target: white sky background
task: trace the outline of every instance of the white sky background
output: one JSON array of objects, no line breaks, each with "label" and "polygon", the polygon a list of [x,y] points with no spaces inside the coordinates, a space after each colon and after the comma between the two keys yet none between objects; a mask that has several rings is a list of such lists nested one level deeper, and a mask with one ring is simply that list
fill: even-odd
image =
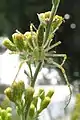
[{"label": "white sky background", "polygon": [[[13,81],[13,79],[15,76],[19,66],[19,62],[18,55],[12,54],[14,55],[10,55],[8,50],[2,55],[0,55],[0,80],[1,78],[0,82],[3,84],[11,84]],[[42,73],[44,73],[44,75],[50,79],[51,79],[53,85],[51,86],[39,86],[44,88],[46,92],[50,89],[52,88],[55,91],[53,96],[52,101],[51,103],[59,102],[61,101],[65,101],[68,97],[69,93],[70,95],[68,87],[63,85],[58,85],[60,86],[54,85],[57,83],[57,79],[60,79],[60,77],[58,73],[58,72],[53,69],[50,74],[48,74],[48,70],[49,69],[46,68],[42,69],[42,70],[40,74],[39,73],[38,79],[41,79],[42,77]],[[24,68],[25,70],[27,66],[24,64],[21,70],[20,71],[20,72],[17,79],[20,80],[24,80],[26,85],[27,82],[26,81],[26,75],[24,73]],[[64,109],[64,105],[62,105],[62,107],[63,108],[59,108],[60,106],[59,105],[55,104],[56,105],[58,106],[55,106],[55,111],[57,111],[56,115],[55,113],[54,116],[58,115],[59,114],[61,113],[57,113],[59,112],[59,109],[65,110]],[[74,99],[72,99],[71,104],[74,104]],[[37,92],[39,88],[39,87],[34,88],[36,89]],[[54,104],[53,105],[51,104],[52,107],[54,107]],[[63,112],[62,114],[65,112],[61,111]],[[33,70],[34,72],[34,67]],[[47,118],[45,119],[47,120]]]},{"label": "white sky background", "polygon": [[[10,84],[12,83],[17,71],[19,66],[19,62],[18,55],[13,54],[11,55],[8,53],[11,51],[7,50],[4,54],[0,56],[0,76],[1,80],[0,82],[3,84]],[[57,82],[58,77],[60,80],[60,77],[58,73],[58,72],[53,69],[50,74],[48,74],[48,70],[49,69],[45,68],[43,69],[42,70],[38,76],[38,79],[41,79],[43,75],[41,74],[44,73],[50,80],[51,78],[52,83],[52,87],[55,86],[55,85]],[[64,98],[69,95],[69,90],[67,86],[66,87],[63,85],[59,86],[54,87],[54,89],[56,89],[55,99],[61,101],[62,99],[66,99]],[[24,80],[26,85],[27,82],[26,79],[26,75],[24,73],[24,69],[26,69],[27,65],[26,67],[25,63],[20,71],[19,76],[18,74],[17,80]],[[48,85],[45,89],[47,92],[47,90],[49,86]],[[56,95],[60,95],[62,97],[60,97]],[[34,67],[33,70],[34,72]]]},{"label": "white sky background", "polygon": [[[1,83],[10,84],[12,83],[18,69],[19,65],[20,64],[18,55],[13,54],[11,55],[8,53],[11,51],[7,50],[3,55],[0,55],[0,73]],[[49,79],[51,79],[51,83],[54,84],[58,83],[57,82],[57,79],[60,79],[60,77],[57,71],[53,69],[52,70],[49,75],[48,73],[48,69],[47,68],[43,68],[39,74],[38,77],[38,79],[42,79],[43,75],[41,74],[47,75],[45,76]],[[26,75],[24,73],[24,69],[28,68],[27,69],[29,68],[24,64],[20,71],[18,76],[17,79],[24,80],[26,81]],[[33,71],[34,73],[34,69],[35,69],[33,66]]]}]

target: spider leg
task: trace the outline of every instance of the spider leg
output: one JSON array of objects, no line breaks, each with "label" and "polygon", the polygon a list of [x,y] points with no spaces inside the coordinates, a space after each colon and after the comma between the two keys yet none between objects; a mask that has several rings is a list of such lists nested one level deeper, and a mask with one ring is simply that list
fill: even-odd
[{"label": "spider leg", "polygon": [[33,37],[34,35],[33,30],[33,26],[35,30],[36,29],[37,32],[37,30],[34,25],[31,23],[30,25],[30,29],[32,38],[32,42],[34,49],[37,44]]},{"label": "spider leg", "polygon": [[44,49],[50,46],[51,43],[53,39],[49,40],[47,40],[45,44],[43,44]]},{"label": "spider leg", "polygon": [[49,57],[62,57],[63,59],[61,64],[59,65],[63,66],[67,58],[67,55],[65,54],[53,54],[50,52],[51,53],[47,53],[46,56]]},{"label": "spider leg", "polygon": [[59,41],[54,44],[45,49],[45,53],[46,52],[52,49],[62,43],[60,42],[62,41]]},{"label": "spider leg", "polygon": [[17,33],[22,34],[20,31],[16,29],[16,31]]},{"label": "spider leg", "polygon": [[[61,65],[56,62],[55,63],[52,59],[49,59],[47,60],[49,64],[52,64],[59,68],[62,72],[66,82],[68,86],[70,92],[70,96],[68,101],[65,107],[66,108],[69,104],[71,99],[72,91],[67,77],[65,70]],[[48,61],[50,60],[50,62]]]},{"label": "spider leg", "polygon": [[19,73],[22,66],[26,61],[25,59],[24,61],[20,62],[18,70],[14,78],[13,83],[14,83]]},{"label": "spider leg", "polygon": [[43,42],[44,47],[45,49],[48,45],[49,47],[53,39],[54,35],[55,34],[51,33],[50,34],[47,40],[45,41],[47,42]]},{"label": "spider leg", "polygon": [[32,29],[32,26],[36,32],[37,30],[37,28],[35,27],[33,23],[31,23],[30,26],[31,28],[29,29]]}]

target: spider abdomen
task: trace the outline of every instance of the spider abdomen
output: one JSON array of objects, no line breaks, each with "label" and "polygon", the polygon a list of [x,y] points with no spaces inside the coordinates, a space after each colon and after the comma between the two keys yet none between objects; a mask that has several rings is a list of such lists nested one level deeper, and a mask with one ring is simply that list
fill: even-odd
[{"label": "spider abdomen", "polygon": [[43,47],[38,47],[40,48],[36,47],[33,52],[33,57],[34,61],[43,61],[45,56],[44,51],[42,48]]},{"label": "spider abdomen", "polygon": [[43,43],[44,35],[44,25],[42,24],[40,24],[38,30],[37,34],[37,38],[38,46],[41,47]]}]

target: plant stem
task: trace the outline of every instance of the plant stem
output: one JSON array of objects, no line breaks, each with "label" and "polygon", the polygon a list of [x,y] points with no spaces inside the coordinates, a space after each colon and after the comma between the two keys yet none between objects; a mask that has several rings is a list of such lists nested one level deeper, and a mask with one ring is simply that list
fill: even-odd
[{"label": "plant stem", "polygon": [[41,60],[38,64],[35,72],[33,78],[31,82],[31,86],[34,87],[36,79],[41,67],[42,63],[42,62]]},{"label": "plant stem", "polygon": [[[59,1],[56,5],[55,7],[54,4],[53,4],[51,12],[50,18],[47,25],[46,29],[45,34],[44,42],[46,42],[48,38],[50,31],[51,25],[53,20],[53,16],[56,14],[57,8],[59,4]],[[30,86],[33,87],[34,87],[35,83],[36,80],[39,72],[42,64],[44,62],[40,61],[39,62],[37,66],[33,77],[32,72],[30,64],[28,64],[30,70],[31,76],[31,82]],[[27,108],[26,115],[25,114],[25,119],[23,119],[23,120],[27,119],[25,120],[28,120],[28,114],[31,102],[30,102]]]},{"label": "plant stem", "polygon": [[24,114],[21,115],[21,120],[26,120],[24,116]]},{"label": "plant stem", "polygon": [[60,0],[58,0],[58,2],[56,6],[53,4],[51,11],[51,14],[46,28],[44,41],[45,43],[47,41],[50,31],[51,23],[52,25],[53,18],[56,13],[57,9],[59,5]]},{"label": "plant stem", "polygon": [[[35,71],[34,76],[32,76],[32,70],[31,70],[31,66],[28,64],[29,65],[29,69],[30,69],[31,76],[30,76],[31,77],[31,84],[30,85],[31,87],[34,87],[35,84],[35,82],[39,72],[42,64],[42,61],[39,62]],[[25,109],[27,111],[24,113],[24,116],[23,116],[24,118],[20,120],[28,120],[28,114],[29,114],[30,105],[31,105],[31,100],[30,103],[28,104],[27,109]],[[24,116],[25,116],[25,117]]]}]

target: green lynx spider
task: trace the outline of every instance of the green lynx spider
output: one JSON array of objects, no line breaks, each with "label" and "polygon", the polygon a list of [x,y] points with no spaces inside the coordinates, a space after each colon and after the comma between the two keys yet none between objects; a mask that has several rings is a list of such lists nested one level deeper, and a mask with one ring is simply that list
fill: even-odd
[{"label": "green lynx spider", "polygon": [[[32,41],[31,45],[28,41],[28,46],[30,49],[30,51],[26,51],[24,50],[19,52],[18,50],[18,52],[20,56],[24,56],[24,57],[26,56],[27,57],[23,59],[21,63],[20,64],[18,71],[15,77],[13,82],[15,81],[20,70],[23,64],[24,63],[26,62],[29,68],[30,72],[30,74],[26,72],[25,72],[28,77],[29,77],[30,81],[30,86],[34,87],[36,79],[42,65],[45,65],[46,63],[50,65],[53,65],[57,67],[61,70],[67,84],[69,88],[70,94],[69,100],[68,101],[65,107],[66,108],[70,101],[72,92],[71,89],[70,85],[68,81],[67,74],[66,76],[65,69],[63,67],[64,63],[67,58],[66,54],[57,54],[55,50],[52,50],[60,44],[62,43],[59,41],[55,43],[52,46],[51,43],[52,41],[56,31],[62,23],[63,19],[61,16],[56,15],[56,13],[60,0],[52,0],[53,5],[51,11],[47,12],[47,14],[46,13],[38,14],[38,17],[40,21],[40,24],[37,30],[31,22],[30,26],[30,30]],[[63,60],[61,64],[58,63],[54,61],[54,58],[63,58]],[[31,64],[35,64],[36,65],[36,69],[34,75],[33,75],[31,67]],[[25,34],[20,33],[18,30],[16,31],[19,35],[20,34],[24,36],[24,39],[26,39],[24,35]],[[35,33],[37,37],[36,39],[40,41],[35,41],[34,37],[34,33]],[[45,14],[48,16],[46,20],[43,15]],[[57,19],[57,23],[56,25],[56,21]],[[49,13],[51,14],[48,15],[48,13]],[[42,31],[39,30],[43,29],[42,30]],[[14,53],[13,51],[12,53]]]},{"label": "green lynx spider", "polygon": [[[32,25],[31,23],[30,28],[32,34],[33,44],[34,45],[30,46],[34,54],[31,55],[35,55],[36,58],[36,54],[37,54],[41,55],[37,52],[42,52],[40,53],[44,56],[40,56],[42,57],[41,60],[44,65],[45,61],[49,64],[53,64],[54,66],[59,68],[62,72],[68,86],[70,91],[70,97],[67,104],[66,103],[65,109],[66,107],[69,103],[71,98],[71,94],[72,94],[69,82],[68,81],[67,74],[66,76],[65,69],[63,67],[64,64],[66,59],[67,59],[67,58],[66,54],[57,54],[56,51],[51,51],[52,49],[56,47],[60,44],[62,43],[59,41],[55,43],[52,45],[51,46],[52,38],[51,40],[47,40],[45,43],[43,40],[42,47],[41,45],[39,49],[39,46],[35,44],[33,37],[33,27],[37,32],[37,30],[33,24]],[[62,56],[63,60],[61,64],[59,64],[53,60],[55,59],[53,58],[57,58],[55,57],[60,57],[61,58]],[[23,61],[22,61],[20,65],[17,73],[14,79],[14,81],[15,81],[20,70],[24,62],[27,62],[29,60],[25,60]],[[30,78],[30,80],[32,76],[33,78],[32,73],[32,72],[30,64],[28,64],[30,71],[30,76],[25,70],[25,75],[26,73],[28,77],[31,76]],[[34,51],[36,47],[36,52],[34,52]],[[18,29],[17,32],[19,33]],[[40,49],[40,51],[37,50]],[[47,59],[48,58],[50,59]]]}]

